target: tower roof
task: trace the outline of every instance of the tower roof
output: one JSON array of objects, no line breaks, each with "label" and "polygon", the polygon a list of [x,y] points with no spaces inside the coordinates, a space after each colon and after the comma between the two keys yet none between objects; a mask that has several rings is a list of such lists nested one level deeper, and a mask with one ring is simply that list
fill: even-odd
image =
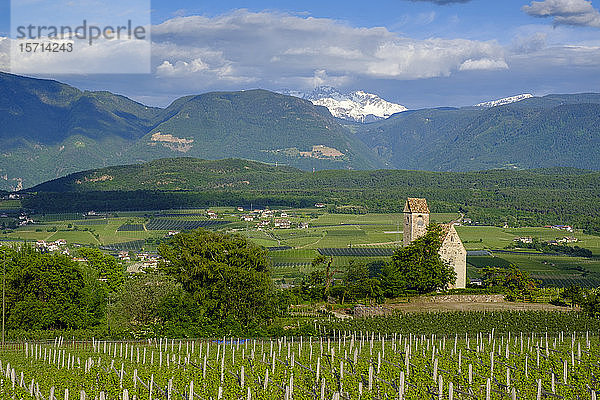
[{"label": "tower roof", "polygon": [[429,211],[426,199],[422,198],[408,198],[405,204],[404,213],[420,213],[429,214]]}]

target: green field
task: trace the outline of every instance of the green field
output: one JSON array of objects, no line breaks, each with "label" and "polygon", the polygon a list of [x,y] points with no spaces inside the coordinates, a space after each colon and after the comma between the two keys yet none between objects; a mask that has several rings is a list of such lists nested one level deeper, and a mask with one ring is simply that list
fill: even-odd
[{"label": "green field", "polygon": [[[292,225],[292,229],[273,229],[273,219],[270,225],[264,228],[257,229],[258,218],[252,222],[241,221],[241,216],[247,214],[228,207],[211,208],[218,213],[219,219],[229,223],[210,229],[243,235],[256,244],[268,248],[289,248],[290,250],[271,251],[274,279],[286,281],[303,277],[312,272],[311,261],[318,255],[317,248],[394,248],[402,243],[402,231],[403,217],[402,213],[386,214],[331,214],[319,209],[296,209],[278,210],[286,212]],[[600,236],[587,235],[577,230],[573,233],[543,227],[505,228],[489,226],[458,226],[457,230],[467,250],[502,250],[512,243],[516,237],[529,236],[545,241],[573,235],[578,239],[577,245],[591,250],[595,258],[588,259],[579,257],[553,256],[541,254],[511,254],[495,252],[493,257],[468,257],[468,278],[480,277],[479,268],[486,266],[504,266],[513,264],[540,280],[545,285],[567,286],[571,283],[600,286]],[[34,241],[39,240],[54,241],[63,238],[69,243],[117,248],[138,248],[142,242],[142,250],[156,251],[155,239],[166,237],[167,230],[156,231],[148,230],[147,226],[154,220],[190,222],[207,220],[204,209],[110,213],[106,218],[84,219],[83,214],[51,214],[33,217],[36,223],[0,234],[0,242],[4,240],[11,244],[18,240]],[[334,256],[333,268],[343,272],[354,258],[346,256]],[[432,222],[447,222],[457,219],[460,215],[451,213],[439,214],[433,213],[431,217]],[[357,257],[362,262],[378,261],[386,257]],[[308,228],[298,228],[300,222],[308,223]],[[4,205],[15,206],[15,202],[3,201]],[[120,226],[131,227],[120,231]],[[343,273],[339,272],[335,275],[341,277]]]},{"label": "green field", "polygon": [[18,209],[22,206],[20,200],[0,200],[0,210],[5,209]]}]

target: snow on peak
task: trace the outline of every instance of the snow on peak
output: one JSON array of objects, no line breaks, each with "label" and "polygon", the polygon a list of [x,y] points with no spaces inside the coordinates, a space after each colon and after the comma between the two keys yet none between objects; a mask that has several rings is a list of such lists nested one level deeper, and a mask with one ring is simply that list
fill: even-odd
[{"label": "snow on peak", "polygon": [[480,103],[475,106],[478,107],[484,107],[488,108],[493,107],[504,105],[521,101],[530,98],[535,97],[531,94],[522,94],[514,96],[505,98],[497,100]]},{"label": "snow on peak", "polygon": [[332,115],[339,118],[357,122],[367,123],[387,118],[393,114],[405,111],[408,109],[399,104],[389,102],[376,95],[362,91],[358,91],[347,93],[343,93],[336,89],[330,86],[323,86],[315,88],[311,93],[303,93],[295,91],[287,90],[282,91],[283,94],[299,97],[311,101],[313,104],[327,107]]}]

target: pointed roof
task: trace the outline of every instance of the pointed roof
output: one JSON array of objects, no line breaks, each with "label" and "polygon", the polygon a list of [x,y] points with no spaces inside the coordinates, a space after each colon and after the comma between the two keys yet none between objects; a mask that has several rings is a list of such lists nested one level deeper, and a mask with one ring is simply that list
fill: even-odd
[{"label": "pointed roof", "polygon": [[452,228],[454,224],[452,223],[443,223],[445,224],[440,224],[441,230],[441,240],[444,241],[450,233]]},{"label": "pointed roof", "polygon": [[464,248],[464,244],[462,244],[462,241],[455,228],[455,222],[452,222],[444,224],[440,224],[441,230],[441,242],[444,243],[448,238],[451,234],[456,234],[456,236],[458,240]]},{"label": "pointed roof", "polygon": [[404,213],[422,213],[429,214],[429,211],[426,199],[422,198],[408,198],[405,204]]}]

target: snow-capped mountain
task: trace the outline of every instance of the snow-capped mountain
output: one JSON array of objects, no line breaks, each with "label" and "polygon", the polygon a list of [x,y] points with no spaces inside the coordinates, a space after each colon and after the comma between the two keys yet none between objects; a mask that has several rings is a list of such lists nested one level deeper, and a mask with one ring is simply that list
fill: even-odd
[{"label": "snow-capped mountain", "polygon": [[485,102],[474,105],[477,107],[483,107],[487,108],[499,106],[517,102],[530,98],[535,97],[531,94],[521,94],[514,96],[505,98],[492,101]]},{"label": "snow-capped mountain", "polygon": [[332,87],[328,86],[323,86],[315,89],[310,93],[288,90],[281,91],[281,93],[305,99],[311,101],[313,104],[327,107],[335,117],[357,122],[367,123],[387,118],[393,114],[407,110],[407,108],[399,104],[389,102],[374,94],[367,93],[363,91],[357,91],[349,93],[343,93]]}]

